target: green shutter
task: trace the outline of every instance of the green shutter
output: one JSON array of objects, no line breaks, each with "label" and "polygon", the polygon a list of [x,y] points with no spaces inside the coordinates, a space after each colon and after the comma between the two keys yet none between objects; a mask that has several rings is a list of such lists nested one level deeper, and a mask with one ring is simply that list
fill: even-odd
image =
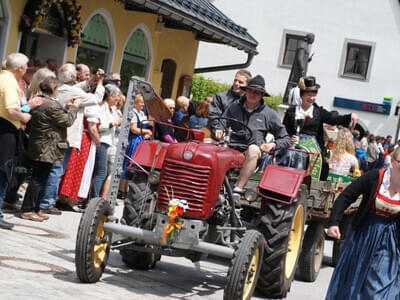
[{"label": "green shutter", "polygon": [[1,2],[3,1],[0,1],[0,20],[4,18],[3,7],[1,6],[3,6]]},{"label": "green shutter", "polygon": [[149,55],[149,51],[148,47],[147,40],[142,30],[138,29],[131,36],[125,48],[124,52],[131,55],[143,58],[148,61]]},{"label": "green shutter", "polygon": [[84,33],[83,42],[106,48],[109,48],[110,46],[109,32],[107,24],[105,20],[101,15],[97,14],[95,16],[94,15],[84,29]]}]

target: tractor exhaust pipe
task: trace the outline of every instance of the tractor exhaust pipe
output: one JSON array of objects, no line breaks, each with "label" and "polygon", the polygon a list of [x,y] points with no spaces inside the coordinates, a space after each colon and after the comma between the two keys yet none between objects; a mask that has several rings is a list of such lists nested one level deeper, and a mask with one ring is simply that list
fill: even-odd
[{"label": "tractor exhaust pipe", "polygon": [[[148,230],[130,226],[126,225],[109,222],[105,222],[104,225],[104,230],[110,232],[116,233],[121,235],[125,237],[128,237],[142,241],[147,244],[161,246],[165,245],[161,241],[160,236],[155,232]],[[173,243],[171,247],[179,249],[191,250],[226,258],[233,258],[234,250],[228,247],[200,241],[194,245],[191,244]]]}]

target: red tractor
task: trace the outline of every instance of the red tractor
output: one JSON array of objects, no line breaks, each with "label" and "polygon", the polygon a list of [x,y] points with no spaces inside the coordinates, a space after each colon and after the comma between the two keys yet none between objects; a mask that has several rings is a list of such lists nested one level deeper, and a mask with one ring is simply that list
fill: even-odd
[{"label": "red tractor", "polygon": [[[114,217],[114,209],[124,148],[129,122],[129,111],[125,111],[118,153],[112,174],[112,182],[108,199],[92,199],[81,219],[77,237],[75,261],[78,276],[82,282],[97,282],[104,271],[110,250],[119,250],[123,261],[130,267],[138,269],[152,269],[163,255],[183,256],[195,262],[211,255],[230,259],[226,285],[224,291],[224,299],[250,299],[255,289],[271,298],[281,298],[286,296],[294,276],[302,245],[306,215],[306,201],[311,181],[309,168],[302,170],[271,164],[258,173],[259,177],[249,189],[244,202],[231,192],[239,171],[243,166],[244,156],[241,152],[229,147],[229,136],[232,132],[227,128],[227,139],[222,143],[206,143],[196,140],[170,144],[154,140],[141,142],[132,159],[135,169],[134,177],[130,184],[129,192],[121,219]],[[150,84],[133,77],[131,82],[126,110],[130,110],[134,95],[139,92],[144,96],[145,102],[154,100],[156,96]],[[232,121],[243,128],[242,133],[250,138],[252,131],[239,121]]]}]

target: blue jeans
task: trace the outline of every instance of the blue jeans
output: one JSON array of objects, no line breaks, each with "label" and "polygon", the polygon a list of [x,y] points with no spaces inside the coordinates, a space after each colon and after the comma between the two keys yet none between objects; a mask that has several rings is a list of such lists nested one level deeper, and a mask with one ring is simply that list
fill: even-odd
[{"label": "blue jeans", "polygon": [[1,171],[0,172],[0,219],[4,218],[3,217],[2,210],[3,200],[6,194],[8,186],[8,181],[5,173]]},{"label": "blue jeans", "polygon": [[40,200],[42,197],[44,189],[46,185],[49,174],[52,167],[51,163],[42,162],[38,161],[32,161],[32,167],[33,167],[31,180],[26,191],[22,205],[21,212],[38,212],[40,209]]},{"label": "blue jeans", "polygon": [[93,172],[92,183],[91,198],[99,197],[101,193],[102,187],[104,182],[107,177],[107,150],[109,146],[108,144],[102,143],[100,145],[96,147],[96,152],[94,170]]},{"label": "blue jeans", "polygon": [[43,196],[40,200],[40,209],[49,209],[50,207],[55,205],[57,198],[59,186],[63,172],[64,171],[63,164],[59,163],[55,163],[57,164],[53,164],[52,168],[51,168],[49,176],[47,180],[46,186],[43,192]]},{"label": "blue jeans", "polygon": [[[69,147],[66,152],[64,158],[63,165],[62,163],[63,169],[63,173],[67,168],[67,166],[69,162],[72,152],[72,147]],[[60,174],[62,175],[65,173]]]}]

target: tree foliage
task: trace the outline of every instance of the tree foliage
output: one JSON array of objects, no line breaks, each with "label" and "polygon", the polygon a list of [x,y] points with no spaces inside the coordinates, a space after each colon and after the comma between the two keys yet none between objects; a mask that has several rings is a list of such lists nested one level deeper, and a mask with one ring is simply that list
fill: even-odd
[{"label": "tree foliage", "polygon": [[[204,77],[200,75],[193,75],[193,81],[192,92],[194,101],[200,101],[204,100],[204,98],[209,96],[213,96],[217,93],[227,90],[231,88],[230,84],[219,83],[212,80]],[[270,97],[264,97],[265,103],[269,105],[272,109],[277,110],[277,107],[281,104],[283,99],[281,95],[273,95]]]},{"label": "tree foliage", "polygon": [[270,107],[276,111],[277,111],[278,106],[283,103],[283,99],[282,95],[273,95],[270,97],[264,97],[264,99],[265,103],[269,105]]},{"label": "tree foliage", "polygon": [[227,90],[232,86],[228,84],[219,83],[212,80],[204,77],[200,75],[194,75],[193,78],[193,84],[192,88],[193,100],[196,101],[201,101],[206,97],[210,96],[214,96],[217,93]]}]

